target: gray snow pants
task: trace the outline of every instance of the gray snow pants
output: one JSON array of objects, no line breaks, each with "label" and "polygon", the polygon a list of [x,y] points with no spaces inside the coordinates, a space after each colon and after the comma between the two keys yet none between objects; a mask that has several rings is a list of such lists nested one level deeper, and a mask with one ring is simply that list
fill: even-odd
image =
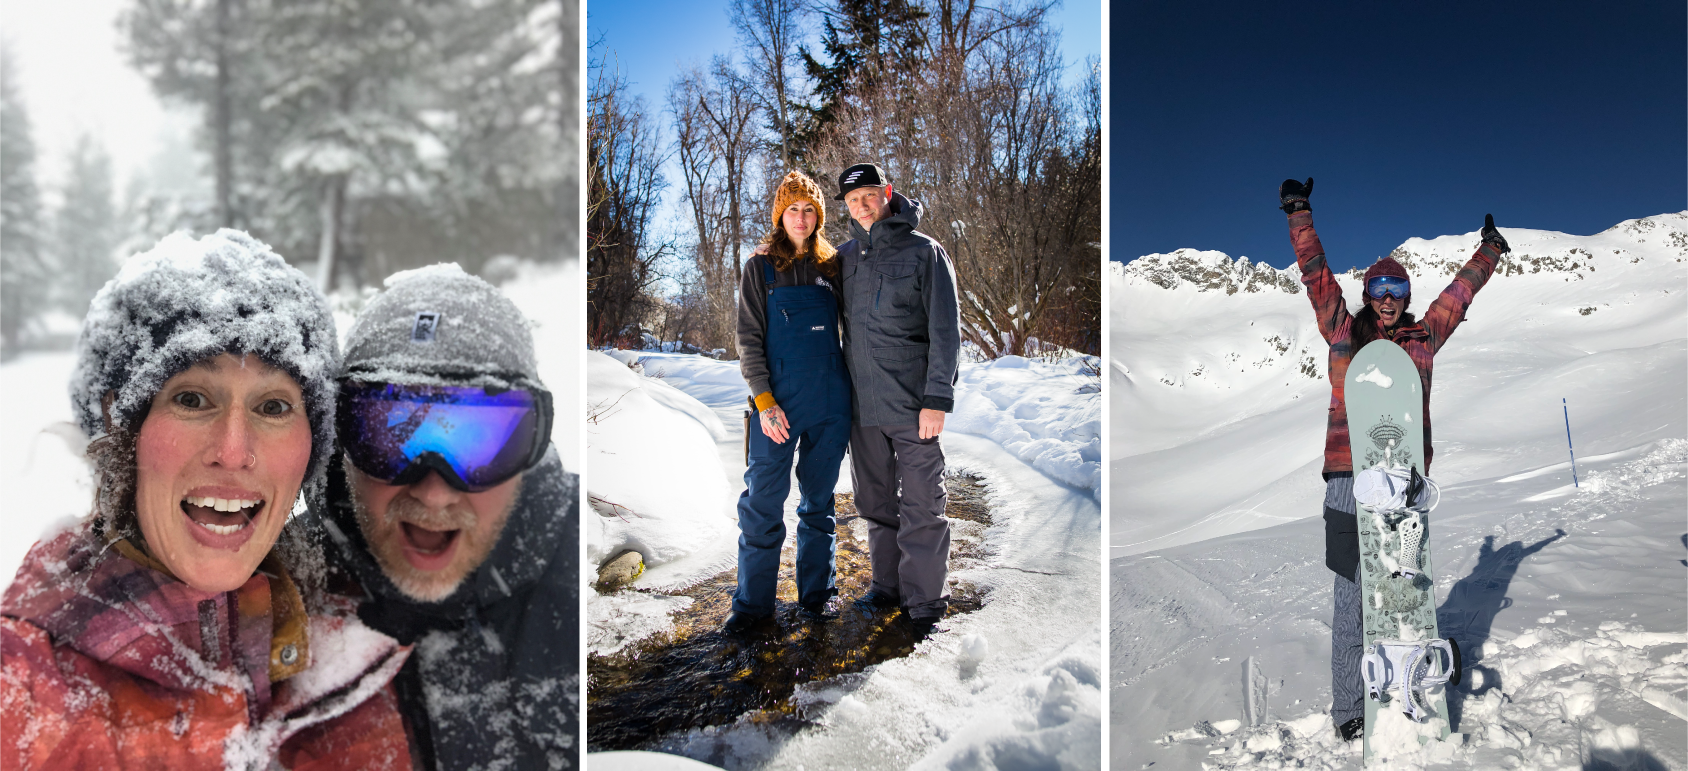
[{"label": "gray snow pants", "polygon": [[[1338,727],[1350,719],[1364,716],[1364,687],[1360,664],[1363,654],[1363,623],[1359,583],[1340,574],[1334,574],[1333,613],[1331,631],[1332,719]],[[1335,477],[1327,481],[1327,493],[1324,505],[1327,512],[1336,511],[1353,518],[1356,511],[1352,477]]]},{"label": "gray snow pants", "polygon": [[851,426],[851,465],[856,509],[867,522],[873,589],[898,598],[912,618],[941,618],[947,607],[946,581],[950,539],[949,522],[942,517],[947,497],[942,479],[945,461],[938,437],[920,440],[918,426]]}]

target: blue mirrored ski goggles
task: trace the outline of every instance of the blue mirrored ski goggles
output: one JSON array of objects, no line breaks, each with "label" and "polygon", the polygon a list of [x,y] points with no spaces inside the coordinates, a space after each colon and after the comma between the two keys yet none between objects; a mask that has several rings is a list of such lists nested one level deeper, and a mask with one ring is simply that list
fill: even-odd
[{"label": "blue mirrored ski goggles", "polygon": [[386,484],[407,485],[421,481],[429,470],[436,471],[451,487],[468,492],[484,491],[539,463],[548,447],[553,415],[550,394],[539,387],[492,391],[478,387],[405,385],[343,381],[339,394],[337,422],[339,442],[352,464],[363,473]]},{"label": "blue mirrored ski goggles", "polygon": [[1381,299],[1386,296],[1404,300],[1410,295],[1410,282],[1407,278],[1392,276],[1377,276],[1368,280],[1366,286],[1366,292],[1372,299]]}]

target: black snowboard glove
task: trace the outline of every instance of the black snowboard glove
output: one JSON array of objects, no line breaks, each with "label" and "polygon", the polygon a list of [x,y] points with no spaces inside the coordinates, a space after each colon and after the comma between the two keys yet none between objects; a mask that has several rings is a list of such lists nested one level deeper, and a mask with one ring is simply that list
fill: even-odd
[{"label": "black snowboard glove", "polygon": [[1480,233],[1483,243],[1493,245],[1497,251],[1504,254],[1510,251],[1509,244],[1494,225],[1492,214],[1487,214],[1485,225]]},{"label": "black snowboard glove", "polygon": [[1310,211],[1310,206],[1308,202],[1313,186],[1313,178],[1309,177],[1305,184],[1293,179],[1286,179],[1280,186],[1281,209],[1289,215],[1299,211]]}]

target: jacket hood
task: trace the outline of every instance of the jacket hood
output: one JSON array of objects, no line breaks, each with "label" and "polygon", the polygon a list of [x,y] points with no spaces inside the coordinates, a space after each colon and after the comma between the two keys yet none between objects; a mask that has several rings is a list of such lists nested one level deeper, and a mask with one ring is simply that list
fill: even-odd
[{"label": "jacket hood", "polygon": [[378,566],[359,527],[342,463],[332,463],[329,472],[327,502],[312,509],[325,512],[322,522],[334,547],[332,558],[344,565],[375,603],[365,603],[358,613],[371,626],[409,644],[428,630],[460,627],[480,609],[524,592],[540,578],[571,523],[564,515],[570,502],[577,497],[578,478],[565,472],[555,447],[551,445],[540,464],[524,473],[517,498],[498,541],[485,561],[463,580],[454,593],[438,602],[422,602],[402,593]]},{"label": "jacket hood", "polygon": [[891,215],[874,223],[870,231],[861,227],[860,223],[852,218],[849,223],[851,236],[873,248],[893,243],[909,236],[918,228],[924,207],[920,201],[908,198],[899,193],[893,192],[890,203]]}]

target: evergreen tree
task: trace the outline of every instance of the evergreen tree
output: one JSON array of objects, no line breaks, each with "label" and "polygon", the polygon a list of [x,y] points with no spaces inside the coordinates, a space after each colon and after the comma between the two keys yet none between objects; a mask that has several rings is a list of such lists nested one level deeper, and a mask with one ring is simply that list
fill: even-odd
[{"label": "evergreen tree", "polygon": [[[566,172],[561,157],[561,39],[567,23],[556,0],[483,0],[475,3],[405,0],[138,0],[123,19],[131,60],[160,94],[206,107],[207,123],[201,138],[213,159],[226,140],[232,225],[249,230],[295,260],[315,254],[323,284],[372,282],[393,271],[444,260],[456,260],[472,271],[496,253],[543,259],[560,253],[555,200]],[[211,118],[225,102],[226,126]]]},{"label": "evergreen tree", "polygon": [[899,75],[919,67],[925,40],[922,22],[930,15],[913,0],[835,0],[836,6],[825,11],[821,44],[826,61],[818,60],[806,45],[799,48],[817,103],[807,106],[807,123],[794,135],[799,156],[805,156],[837,121],[840,109],[851,96],[887,84]]},{"label": "evergreen tree", "polygon": [[9,357],[16,354],[28,322],[45,308],[50,284],[50,269],[41,236],[41,210],[39,192],[34,174],[35,152],[29,118],[15,79],[16,75],[9,47],[0,42],[0,347],[0,352]]},{"label": "evergreen tree", "polygon": [[56,252],[60,268],[59,305],[67,312],[79,318],[85,314],[94,295],[118,271],[114,251],[121,238],[118,216],[113,200],[113,179],[110,156],[91,137],[84,135],[78,139],[69,160],[69,176],[55,220]]}]

